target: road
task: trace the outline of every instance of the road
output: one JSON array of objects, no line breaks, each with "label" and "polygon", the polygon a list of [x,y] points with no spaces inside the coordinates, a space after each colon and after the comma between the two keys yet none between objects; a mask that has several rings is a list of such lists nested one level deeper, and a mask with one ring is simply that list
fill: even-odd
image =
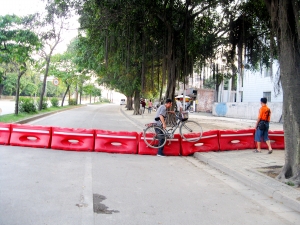
[{"label": "road", "polygon": [[[299,221],[299,215],[284,206],[240,183],[219,171],[215,170],[191,157],[167,157],[163,158],[154,156],[113,154],[90,152],[77,152],[7,146],[0,146],[0,224],[43,224],[54,225],[59,224],[68,225],[86,224],[147,225],[157,224],[174,225],[187,224],[192,225],[209,224],[292,224]],[[66,111],[32,122],[36,125],[47,125],[64,127],[91,128],[110,130],[124,130],[133,131],[139,129],[119,111],[119,105],[101,105],[97,106],[88,106]]]}]

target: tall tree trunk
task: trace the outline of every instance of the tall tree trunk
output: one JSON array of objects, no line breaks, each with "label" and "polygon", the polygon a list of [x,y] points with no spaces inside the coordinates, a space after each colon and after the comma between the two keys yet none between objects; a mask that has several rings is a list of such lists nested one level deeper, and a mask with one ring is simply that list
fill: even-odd
[{"label": "tall tree trunk", "polygon": [[65,98],[69,90],[70,86],[71,85],[66,84],[67,86],[67,88],[62,99],[61,106],[63,106]]},{"label": "tall tree trunk", "polygon": [[285,164],[282,171],[277,177],[279,180],[286,181],[287,179],[297,185],[300,185],[300,125],[300,95],[298,94],[300,87],[300,42],[299,37],[300,33],[299,14],[299,3],[292,0],[265,0],[271,15],[272,27],[277,31],[277,35],[279,47],[280,74],[282,83],[283,93],[283,114],[284,122],[285,144]]},{"label": "tall tree trunk", "polygon": [[19,96],[20,92],[19,94],[20,90],[20,80],[23,75],[23,73],[24,75],[27,69],[26,67],[26,63],[23,63],[23,65],[25,69],[26,70],[22,70],[22,72],[19,68],[18,71],[18,75],[16,87],[16,93],[15,108],[15,115],[18,115],[19,109]]},{"label": "tall tree trunk", "polygon": [[126,96],[127,100],[127,102],[126,106],[127,110],[133,110],[133,103],[132,98],[133,100],[133,95],[128,95],[130,96]]},{"label": "tall tree trunk", "polygon": [[134,111],[133,115],[139,115],[140,113],[140,94],[137,90],[134,94]]},{"label": "tall tree trunk", "polygon": [[38,109],[40,111],[42,110],[43,98],[45,93],[47,78],[49,71],[50,60],[50,56],[47,56],[46,65],[45,73],[44,74],[44,78],[43,82],[42,89],[40,96],[39,104]]},{"label": "tall tree trunk", "polygon": [[23,74],[19,71],[17,79],[16,90],[15,99],[16,97],[15,102],[15,115],[18,115],[19,109],[19,98],[20,84],[20,80],[22,75]]},{"label": "tall tree trunk", "polygon": [[167,83],[167,88],[165,97],[167,98],[174,99],[175,93],[176,82],[175,65],[175,55],[174,38],[174,34],[171,25],[169,25],[168,28],[168,37],[167,52],[168,50],[167,59],[167,78],[168,76]]}]

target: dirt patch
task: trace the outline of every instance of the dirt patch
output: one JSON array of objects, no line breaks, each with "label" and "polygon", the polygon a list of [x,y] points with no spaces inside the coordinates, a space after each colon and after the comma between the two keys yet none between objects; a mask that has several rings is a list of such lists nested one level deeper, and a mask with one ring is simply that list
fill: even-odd
[{"label": "dirt patch", "polygon": [[[258,169],[258,171],[274,179],[278,176],[281,171],[283,166],[272,166],[268,167],[263,167]],[[300,187],[297,187],[289,185],[290,186],[300,191]]]}]

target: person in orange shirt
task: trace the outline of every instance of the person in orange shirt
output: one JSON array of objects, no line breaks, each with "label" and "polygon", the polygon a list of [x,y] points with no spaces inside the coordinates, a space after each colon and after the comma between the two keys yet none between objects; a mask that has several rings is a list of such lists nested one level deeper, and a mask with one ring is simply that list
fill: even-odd
[{"label": "person in orange shirt", "polygon": [[[259,111],[258,118],[256,124],[255,140],[257,143],[257,149],[253,151],[256,153],[261,153],[261,140],[265,141],[268,147],[268,154],[272,154],[272,150],[269,137],[268,136],[269,124],[271,116],[271,111],[267,106],[267,98],[261,98],[261,107]],[[264,123],[265,124],[264,129],[260,128],[259,125],[260,123]]]}]

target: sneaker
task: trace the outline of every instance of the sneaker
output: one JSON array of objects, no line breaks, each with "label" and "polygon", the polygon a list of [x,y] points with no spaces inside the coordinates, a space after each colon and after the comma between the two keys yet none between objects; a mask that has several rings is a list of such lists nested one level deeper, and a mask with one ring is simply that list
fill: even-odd
[{"label": "sneaker", "polygon": [[165,155],[157,154],[157,156],[162,157],[167,157]]}]

